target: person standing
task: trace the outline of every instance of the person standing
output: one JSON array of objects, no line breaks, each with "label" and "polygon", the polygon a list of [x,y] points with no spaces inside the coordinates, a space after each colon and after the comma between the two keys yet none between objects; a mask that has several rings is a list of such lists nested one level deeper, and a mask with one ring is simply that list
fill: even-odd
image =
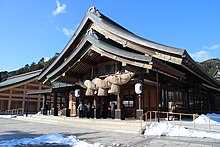
[{"label": "person standing", "polygon": [[96,109],[96,119],[100,119],[101,115],[101,107],[100,103],[98,103]]},{"label": "person standing", "polygon": [[114,119],[115,117],[115,103],[113,101],[111,104],[111,118]]},{"label": "person standing", "polygon": [[91,116],[91,106],[90,101],[87,105],[87,118],[90,118]]},{"label": "person standing", "polygon": [[176,105],[175,102],[172,102],[169,114],[171,115],[168,117],[168,120],[174,120],[175,118],[176,109]]},{"label": "person standing", "polygon": [[108,115],[108,107],[106,103],[104,101],[103,106],[103,118],[106,119]]},{"label": "person standing", "polygon": [[81,101],[78,107],[79,114],[79,118],[83,118],[83,115],[84,107]]},{"label": "person standing", "polygon": [[45,107],[45,115],[49,114],[48,113],[48,104],[46,102]]}]

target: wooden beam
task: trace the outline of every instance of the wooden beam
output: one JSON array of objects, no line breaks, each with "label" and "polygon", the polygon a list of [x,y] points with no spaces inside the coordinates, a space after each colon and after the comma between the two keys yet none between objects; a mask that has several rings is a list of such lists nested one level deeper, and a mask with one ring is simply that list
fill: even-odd
[{"label": "wooden beam", "polygon": [[79,73],[73,72],[72,71],[68,71],[67,73],[66,71],[65,77],[67,77],[71,79],[79,79],[83,76]]},{"label": "wooden beam", "polygon": [[128,60],[115,55],[113,55],[104,51],[101,49],[97,47],[93,46],[90,48],[100,54],[102,55],[100,56],[105,56],[112,59],[120,62],[124,62],[124,63],[139,67],[150,69],[152,69],[152,65],[150,65],[148,64],[135,61]]},{"label": "wooden beam", "polygon": [[79,61],[85,64],[92,66],[96,66],[97,64],[93,62],[90,61],[90,60],[83,58],[82,57]]}]

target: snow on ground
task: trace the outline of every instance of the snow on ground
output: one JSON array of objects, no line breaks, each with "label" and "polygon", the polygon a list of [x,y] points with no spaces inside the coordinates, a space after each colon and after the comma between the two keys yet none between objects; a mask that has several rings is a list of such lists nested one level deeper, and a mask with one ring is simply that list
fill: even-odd
[{"label": "snow on ground", "polygon": [[218,133],[209,132],[199,131],[188,129],[182,126],[172,124],[168,123],[152,123],[148,128],[147,126],[144,135],[163,136],[171,136],[175,137],[179,136],[188,137],[196,137],[207,138],[205,137],[216,139],[220,139],[220,134]]},{"label": "snow on ground", "polygon": [[[200,115],[196,120],[195,118],[195,123],[204,124],[209,124],[209,117],[206,117],[211,115],[206,114],[208,115],[201,114],[203,115]],[[220,122],[216,121],[217,118],[213,118],[211,117],[210,121],[210,125],[219,125],[220,123]]]},{"label": "snow on ground", "polygon": [[[176,125],[172,124],[165,122],[167,123],[154,123],[147,127],[144,134],[147,135],[164,136],[176,136],[193,137],[203,137],[201,138],[207,137],[215,139],[220,139],[220,135],[219,133],[196,131],[197,130],[188,129],[182,126],[181,128],[179,125]],[[220,125],[220,116],[219,114],[211,113],[213,114],[209,114],[203,115],[205,114],[200,115],[196,120],[195,118],[195,123],[203,124],[207,125],[209,122],[209,116],[210,118],[210,125]]]},{"label": "snow on ground", "polygon": [[[50,144],[63,145],[68,145],[76,147],[78,146],[87,147],[99,147],[104,146],[98,143],[94,144],[90,144],[86,142],[78,140],[75,136],[67,136],[60,134],[48,134],[50,135],[45,135],[38,137],[31,139],[33,138],[25,138],[17,140],[16,139],[12,140],[10,140],[0,141],[0,144],[4,146],[8,146],[29,145],[42,145],[46,144],[46,145]],[[196,137],[207,138],[220,139],[220,133],[207,132],[203,131],[188,129],[182,126],[176,125],[166,122],[164,122],[159,123],[152,123],[148,128],[147,126],[144,135],[163,136],[175,136],[192,137]],[[197,123],[204,124],[208,124],[209,122],[209,118],[208,116],[220,117],[220,115],[216,114],[208,114],[206,115],[202,115],[198,117],[195,121]],[[210,120],[210,124],[213,125],[220,125],[220,119],[218,118],[211,118]],[[9,115],[0,115],[0,118],[12,118],[17,116]]]},{"label": "snow on ground", "polygon": [[212,114],[207,113],[209,114],[206,114],[206,116],[209,116],[212,120],[217,122],[220,123],[220,114],[210,113]]},{"label": "snow on ground", "polygon": [[63,145],[67,145],[77,147],[104,147],[100,143],[90,144],[86,142],[82,141],[81,141],[74,136],[66,136],[62,134],[48,134],[50,135],[45,135],[38,137],[34,138],[30,138],[16,139],[10,140],[0,141],[1,146],[13,147],[14,146],[24,146],[28,145],[29,146],[36,145],[40,146],[41,145],[50,145],[50,144],[54,146],[55,145],[59,145],[57,146]]},{"label": "snow on ground", "polygon": [[0,118],[14,118],[18,116],[15,115],[0,115]]}]

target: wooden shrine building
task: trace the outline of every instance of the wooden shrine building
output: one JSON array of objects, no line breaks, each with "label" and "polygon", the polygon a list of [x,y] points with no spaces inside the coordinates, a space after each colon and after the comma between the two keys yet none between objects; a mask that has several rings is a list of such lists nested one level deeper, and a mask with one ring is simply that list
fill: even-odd
[{"label": "wooden shrine building", "polygon": [[36,70],[38,71],[34,71],[23,74],[18,75],[7,78],[7,80],[0,83],[0,113],[5,113],[6,110],[16,109],[21,108],[24,110],[26,109],[28,104],[29,112],[35,113],[37,112],[42,108],[43,98],[41,94],[29,96],[26,93],[31,90],[31,91],[36,90],[44,90],[50,88],[50,85],[43,84],[40,82],[38,82],[38,77],[42,71],[43,70]]},{"label": "wooden shrine building", "polygon": [[[112,102],[116,103],[115,117],[123,119],[126,118],[137,118],[142,114],[151,110],[155,110],[168,111],[169,107],[169,102],[175,102],[178,106],[178,111],[188,113],[198,113],[219,112],[220,104],[220,99],[219,94],[220,90],[220,86],[219,82],[207,74],[189,55],[186,50],[171,47],[150,41],[140,37],[127,30],[102,14],[96,8],[91,7],[86,14],[73,36],[54,62],[39,76],[39,80],[43,82],[51,82],[53,86],[52,92],[54,96],[53,106],[54,110],[54,115],[57,115],[57,95],[63,95],[65,102],[66,116],[70,116],[71,113],[75,113],[80,100],[85,104],[89,102],[93,104],[95,108],[94,113],[98,119],[105,103],[109,107]],[[80,93],[79,97],[75,97],[74,92],[76,89],[80,89]],[[135,86],[138,82],[142,86],[137,88],[138,93],[135,92]]]}]

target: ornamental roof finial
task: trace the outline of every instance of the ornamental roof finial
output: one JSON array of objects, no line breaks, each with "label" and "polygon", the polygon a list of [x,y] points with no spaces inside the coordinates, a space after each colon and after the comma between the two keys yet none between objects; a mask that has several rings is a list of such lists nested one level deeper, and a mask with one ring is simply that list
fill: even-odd
[{"label": "ornamental roof finial", "polygon": [[97,9],[93,6],[89,8],[88,12],[92,13],[98,16],[99,18],[101,15],[98,9]]}]

